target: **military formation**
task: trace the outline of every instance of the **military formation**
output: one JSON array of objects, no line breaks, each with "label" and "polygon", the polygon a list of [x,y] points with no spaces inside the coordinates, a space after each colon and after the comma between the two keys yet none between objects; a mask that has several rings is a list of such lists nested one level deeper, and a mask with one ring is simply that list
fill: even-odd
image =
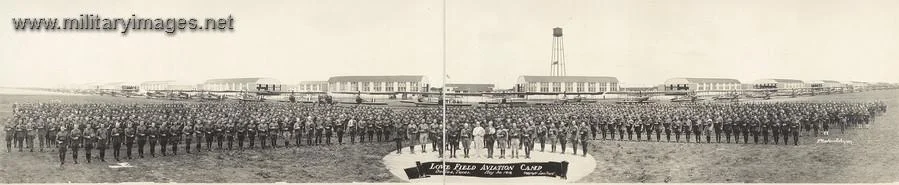
[{"label": "military formation", "polygon": [[441,108],[397,108],[362,106],[318,105],[285,103],[221,102],[202,103],[116,104],[34,104],[16,105],[11,119],[5,125],[7,151],[42,151],[55,148],[59,153],[60,165],[64,164],[68,154],[76,164],[81,151],[87,163],[95,159],[106,162],[108,149],[116,160],[176,155],[180,149],[185,153],[219,150],[236,150],[395,141],[397,153],[403,153],[403,148],[408,147],[410,153],[432,151],[441,157],[458,158],[530,158],[532,151],[567,153],[586,155],[588,140],[646,141],[665,142],[782,144],[799,145],[799,137],[814,137],[831,134],[831,130],[838,129],[841,134],[850,128],[866,128],[877,116],[887,112],[883,102],[857,103],[834,102],[820,103],[732,103],[624,105],[605,104],[557,105],[540,105],[521,107],[452,107],[447,109],[447,123],[445,129],[441,123]]},{"label": "military formation", "polygon": [[[67,155],[71,154],[72,162],[77,164],[81,151],[88,164],[93,160],[107,161],[106,153],[110,152],[115,160],[178,155],[179,151],[186,153],[219,150],[236,150],[325,145],[382,142],[389,141],[396,124],[400,123],[400,114],[386,107],[285,104],[253,103],[168,103],[164,104],[39,104],[17,105],[14,109],[14,115],[4,128],[7,138],[7,153],[15,148],[21,152],[26,149],[30,152],[54,149],[59,152],[60,164],[65,164]],[[40,138],[39,145],[34,145],[34,138]]]}]

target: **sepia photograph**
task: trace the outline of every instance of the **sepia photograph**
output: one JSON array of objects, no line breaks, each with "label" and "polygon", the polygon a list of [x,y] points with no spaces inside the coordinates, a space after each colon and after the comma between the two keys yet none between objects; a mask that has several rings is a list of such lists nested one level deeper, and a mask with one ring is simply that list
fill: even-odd
[{"label": "sepia photograph", "polygon": [[193,1],[19,0],[0,2],[0,16],[10,21],[0,34],[0,136],[0,184],[43,183],[376,183],[403,184],[722,183],[899,183],[899,74],[899,1],[801,0],[564,0],[399,0]]}]

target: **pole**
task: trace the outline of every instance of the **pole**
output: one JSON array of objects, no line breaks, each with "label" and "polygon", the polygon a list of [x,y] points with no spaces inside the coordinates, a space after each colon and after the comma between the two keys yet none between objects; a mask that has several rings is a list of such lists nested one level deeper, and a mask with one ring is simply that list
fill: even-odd
[{"label": "pole", "polygon": [[[442,80],[441,97],[445,97],[445,92],[447,76],[446,71],[446,0],[443,0],[443,22],[442,26],[443,34],[442,56],[443,68]],[[444,147],[441,147],[441,150],[445,150],[446,142],[446,104],[442,102],[442,133],[443,131],[442,143]],[[446,184],[446,169],[443,169],[442,173],[443,175],[443,184]],[[445,155],[441,157],[442,166],[446,166]]]}]

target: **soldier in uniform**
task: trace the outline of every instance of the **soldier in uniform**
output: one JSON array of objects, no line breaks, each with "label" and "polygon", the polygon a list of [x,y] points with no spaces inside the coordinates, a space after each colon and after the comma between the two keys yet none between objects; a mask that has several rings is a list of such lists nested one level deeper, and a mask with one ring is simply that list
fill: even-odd
[{"label": "soldier in uniform", "polygon": [[146,133],[147,131],[145,123],[141,123],[141,124],[137,126],[137,131],[136,129],[137,135],[137,139],[138,149],[137,147],[138,153],[140,158],[144,158],[144,147],[146,143],[147,137]]},{"label": "soldier in uniform", "polygon": [[121,127],[118,123],[111,129],[109,138],[112,145],[113,153],[116,160],[116,162],[120,160],[119,156],[121,148],[122,140],[123,140],[122,136],[122,132],[123,132]]},{"label": "soldier in uniform", "polygon": [[310,116],[311,117],[307,117],[305,128],[306,130],[306,137],[307,141],[306,141],[309,146],[313,145],[314,139],[313,139],[316,133],[317,127],[316,129],[317,125],[316,122],[318,121],[317,118],[313,118]]},{"label": "soldier in uniform", "polygon": [[534,130],[530,124],[525,124],[521,129],[520,135],[521,139],[520,140],[522,144],[523,148],[523,150],[525,153],[525,158],[528,159],[530,158],[530,152],[532,149],[533,144],[532,146],[533,141],[532,140],[532,136],[534,132]]},{"label": "soldier in uniform", "polygon": [[130,124],[126,124],[125,126],[124,133],[122,133],[126,136],[125,140],[126,152],[127,159],[132,159],[131,155],[134,141],[135,139],[135,131],[131,125]]},{"label": "soldier in uniform", "polygon": [[333,128],[333,124],[332,120],[328,119],[327,118],[323,125],[324,139],[326,145],[330,145],[330,140],[332,136]]},{"label": "soldier in uniform", "polygon": [[257,138],[258,134],[258,130],[256,130],[257,126],[260,122],[258,122],[255,120],[253,120],[247,125],[245,127],[247,131],[247,137],[249,141],[248,146],[251,149],[255,147],[255,139]]},{"label": "soldier in uniform", "polygon": [[322,143],[322,139],[325,129],[324,124],[324,120],[318,119],[317,118],[315,125],[315,139],[314,144],[319,145]]},{"label": "soldier in uniform", "polygon": [[268,130],[269,134],[269,138],[270,142],[272,148],[277,148],[277,140],[279,136],[280,128],[280,127],[283,122],[281,121],[277,121],[279,122],[274,122],[269,124],[269,128]]},{"label": "soldier in uniform", "polygon": [[[189,124],[184,126],[182,130],[183,135],[185,142],[185,149],[186,153],[190,154],[191,152],[191,147],[190,149],[192,142],[192,138],[194,138],[193,122]],[[141,156],[142,158],[142,153]]]},{"label": "soldier in uniform", "polygon": [[486,130],[485,128],[486,133],[484,137],[485,141],[485,145],[487,149],[487,158],[493,158],[494,150],[495,139],[496,129],[492,121],[491,121],[489,122],[488,123]]},{"label": "soldier in uniform", "polygon": [[786,117],[788,118],[783,118],[785,119],[781,126],[781,134],[783,135],[784,141],[784,145],[788,145],[789,137],[792,131],[790,126],[792,122],[793,121],[789,120],[790,118]]},{"label": "soldier in uniform", "polygon": [[168,142],[170,134],[169,132],[167,123],[164,123],[159,126],[158,131],[158,137],[160,148],[160,152],[163,156],[167,156],[167,152]]},{"label": "soldier in uniform", "polygon": [[77,124],[70,132],[69,134],[70,140],[69,146],[72,151],[73,162],[78,165],[77,157],[78,159],[78,151],[82,142],[82,131],[78,128]]},{"label": "soldier in uniform", "polygon": [[26,135],[25,125],[21,122],[24,122],[20,119],[21,120],[18,120],[15,126],[16,131],[15,136],[16,146],[19,150],[19,152],[23,152],[24,147],[24,142]]},{"label": "soldier in uniform", "polygon": [[509,135],[511,148],[510,151],[510,158],[518,158],[521,139],[521,135],[522,135],[521,131],[518,127],[514,123],[511,129],[509,129]]},{"label": "soldier in uniform", "polygon": [[437,140],[440,139],[436,136],[442,134],[441,129],[439,125],[436,120],[430,124],[429,127],[430,128],[429,135],[432,142],[432,152],[437,152],[437,145],[439,141]]},{"label": "soldier in uniform", "polygon": [[[430,128],[429,130],[429,125],[424,122],[422,119],[422,123],[418,126],[419,136],[419,142],[422,152],[423,153],[427,153],[426,146],[428,143],[430,137],[429,136]],[[468,150],[466,147],[466,157],[467,159]],[[371,140],[371,137],[369,137],[369,140]],[[468,131],[471,132],[471,130]],[[470,132],[469,135],[471,134]]]},{"label": "soldier in uniform", "polygon": [[775,122],[772,127],[771,127],[774,144],[777,145],[779,144],[780,133],[781,127],[780,129],[781,124],[781,120],[779,118],[775,117]]},{"label": "soldier in uniform", "polygon": [[154,124],[153,124],[148,127],[147,132],[149,144],[149,152],[152,157],[155,157],[155,150],[158,139],[157,136],[159,134],[158,127]]},{"label": "soldier in uniform", "polygon": [[[373,136],[375,135],[376,125],[377,124],[376,120],[368,120],[367,123],[366,133],[368,134],[368,140],[369,142],[373,142],[375,141]],[[423,142],[422,145],[423,148],[427,143],[427,142]],[[422,124],[425,124],[423,121]],[[427,130],[424,131],[427,132]]]},{"label": "soldier in uniform", "polygon": [[[396,133],[394,137],[393,138],[394,143],[395,141],[397,151],[396,154],[400,154],[402,153],[401,151],[403,147],[402,144],[402,142],[404,138],[404,134],[402,134],[402,126],[398,126],[393,128],[396,129]],[[349,129],[351,127],[348,121],[348,124],[347,129]],[[352,132],[348,132],[351,134],[352,136]],[[352,120],[349,121],[352,122]],[[442,155],[442,150],[441,153]]]},{"label": "soldier in uniform", "polygon": [[565,124],[565,122],[560,122],[560,126],[558,128],[557,133],[557,137],[560,144],[560,150],[561,154],[564,154],[566,150],[567,146],[567,142],[569,137],[568,135],[569,133],[569,129],[568,125]]},{"label": "soldier in uniform", "polygon": [[691,139],[691,133],[693,132],[693,128],[695,124],[695,120],[688,117],[684,117],[683,119],[683,123],[684,123],[681,128],[682,129],[682,133],[685,135],[685,139],[686,143],[689,143]]},{"label": "soldier in uniform", "polygon": [[748,141],[750,132],[750,128],[751,128],[749,124],[750,120],[744,118],[740,118],[741,125],[741,131],[743,132],[742,136],[743,135],[744,144],[748,144]]},{"label": "soldier in uniform", "polygon": [[[216,125],[211,124],[210,122],[206,122],[206,125],[204,125],[205,129],[205,134],[204,134],[206,141],[207,147],[207,151],[212,151],[213,147],[213,142],[216,135]],[[251,148],[252,146],[252,140],[251,142]]]},{"label": "soldier in uniform", "polygon": [[[448,125],[447,131],[448,137],[448,141],[450,145],[451,154],[450,158],[457,158],[456,155],[456,151],[459,150],[460,136],[461,132],[461,128],[454,122],[452,124]],[[410,140],[410,146],[411,144],[412,140],[411,142]]]},{"label": "soldier in uniform", "polygon": [[[362,143],[365,141],[365,136],[367,132],[368,128],[368,127],[367,123],[365,119],[360,119],[358,123],[356,131],[357,131],[359,138],[359,142]],[[417,133],[416,134],[417,136]],[[414,150],[413,151],[414,153]]]},{"label": "soldier in uniform", "polygon": [[508,129],[507,129],[503,126],[505,125],[499,124],[499,128],[496,132],[495,137],[496,135],[496,140],[498,144],[498,147],[500,151],[499,159],[503,159],[505,155],[506,149],[507,149],[509,145],[508,143],[509,139],[508,134]]},{"label": "soldier in uniform", "polygon": [[759,135],[760,133],[763,139],[764,143],[764,144],[768,144],[769,129],[769,125],[771,125],[772,121],[771,119],[766,116],[759,120],[763,122],[760,125]]},{"label": "soldier in uniform", "polygon": [[[634,119],[630,118],[628,118],[625,123],[626,134],[627,134],[628,141],[633,141],[634,127]],[[575,127],[577,126],[573,124],[568,126],[570,130],[570,127]],[[570,133],[571,132],[567,133],[570,134]],[[575,144],[576,146],[576,143]]]},{"label": "soldier in uniform", "polygon": [[[350,140],[351,144],[355,144],[355,138],[357,133],[356,120],[353,118],[352,118],[347,122],[346,127],[346,132],[349,137],[349,142]],[[403,130],[405,129],[399,128],[399,130]]]},{"label": "soldier in uniform", "polygon": [[799,135],[800,131],[800,124],[798,120],[793,123],[795,124],[792,124],[790,129],[792,130],[794,145],[797,146],[798,146]]},{"label": "soldier in uniform", "polygon": [[[377,142],[380,142],[384,141],[381,139],[385,139],[387,138],[383,138],[383,130],[384,126],[381,120],[375,120],[373,126],[374,124],[375,137]],[[433,146],[436,147],[436,145]],[[437,150],[435,149],[434,149],[435,151]]]},{"label": "soldier in uniform", "polygon": [[107,127],[103,124],[102,123],[95,129],[96,136],[94,137],[96,142],[96,147],[99,151],[99,160],[105,162],[105,152],[107,145],[107,136],[108,132]]},{"label": "soldier in uniform", "polygon": [[674,120],[669,117],[665,116],[667,117],[665,122],[663,124],[665,128],[664,130],[666,135],[666,138],[667,142],[670,142],[670,137],[673,129],[674,123],[673,125]]},{"label": "soldier in uniform", "polygon": [[[407,135],[410,141],[409,142],[410,153],[414,154],[415,153],[414,150],[415,142],[417,139],[418,131],[418,127],[417,125],[413,123],[409,123],[407,129]],[[455,150],[454,150],[452,155],[455,156]],[[365,137],[361,135],[360,135],[360,137]]]},{"label": "soldier in uniform", "polygon": [[[582,156],[586,156],[587,150],[587,144],[588,140],[587,135],[587,130],[585,129],[581,129],[580,134],[580,142],[582,150]],[[582,128],[587,126],[585,123]]]},{"label": "soldier in uniform", "polygon": [[730,143],[731,141],[731,136],[733,124],[734,124],[732,119],[728,117],[729,118],[726,118],[723,128],[723,132],[724,132],[727,143]]},{"label": "soldier in uniform", "polygon": [[281,130],[281,134],[284,141],[284,147],[290,147],[290,142],[293,125],[296,123],[298,118],[296,119],[292,119],[288,121],[284,122],[286,123],[280,126]]},{"label": "soldier in uniform", "polygon": [[[344,120],[339,120],[336,122],[337,124],[334,130],[335,130],[337,138],[337,143],[340,145],[344,144],[343,143],[343,137],[346,130],[346,125],[344,124]],[[385,137],[383,138],[387,139],[389,138]]]},{"label": "soldier in uniform", "polygon": [[41,121],[36,125],[37,127],[37,132],[38,132],[36,136],[38,137],[39,143],[40,152],[44,152],[43,151],[44,148],[49,146],[49,134],[48,129],[46,123],[46,121]]},{"label": "soldier in uniform", "polygon": [[[642,141],[642,135],[644,127],[642,126],[644,125],[642,120],[639,119],[634,122],[634,131],[636,135],[637,140],[635,141]],[[575,146],[579,144],[578,142],[575,142],[573,143]]]},{"label": "soldier in uniform", "polygon": [[606,140],[607,138],[607,134],[606,133],[608,129],[608,121],[606,120],[600,120],[598,121],[599,127],[600,136],[602,137],[602,140]]},{"label": "soldier in uniform", "polygon": [[[573,150],[573,154],[577,155],[577,147],[579,143],[578,140],[580,130],[585,129],[583,128],[578,126],[576,122],[572,122],[572,123],[568,129],[568,133],[567,134],[568,138],[571,142]],[[634,126],[633,124],[632,127]],[[563,150],[564,152],[564,147]]]},{"label": "soldier in uniform", "polygon": [[181,124],[183,124],[184,123],[180,123],[176,124],[173,124],[168,127],[168,131],[170,139],[167,141],[171,144],[171,148],[173,152],[173,155],[177,155],[177,146],[181,141],[181,137],[182,133]]},{"label": "soldier in uniform", "polygon": [[304,129],[305,123],[300,121],[298,121],[294,123],[293,128],[295,143],[298,147],[302,145],[303,132],[305,131]]},{"label": "soldier in uniform", "polygon": [[37,132],[35,128],[34,120],[32,119],[31,121],[27,122],[25,126],[26,142],[28,149],[29,147],[30,152],[34,152],[34,140],[37,134]]},{"label": "soldier in uniform", "polygon": [[470,146],[472,143],[472,139],[473,129],[466,123],[460,131],[461,142],[463,147],[463,150],[464,158],[469,158],[469,153],[471,146]]},{"label": "soldier in uniform", "polygon": [[58,149],[60,162],[60,166],[62,166],[65,162],[66,149],[68,148],[67,144],[71,142],[67,142],[69,137],[68,132],[65,128],[66,127],[61,127],[58,132],[56,136],[56,138]]},{"label": "soldier in uniform", "polygon": [[[551,123],[548,125],[546,137],[550,140],[550,144],[551,152],[553,152],[553,154],[556,150],[556,145],[558,142],[558,135],[559,133],[555,126],[556,125]],[[506,135],[510,134],[507,129]]]},{"label": "soldier in uniform", "polygon": [[536,133],[536,137],[537,139],[540,143],[541,152],[544,152],[546,139],[547,139],[547,129],[548,129],[545,123],[546,122],[540,122],[540,124],[541,125],[537,126]]},{"label": "soldier in uniform", "polygon": [[91,163],[92,152],[94,144],[97,134],[93,128],[88,127],[84,129],[83,134],[84,139],[83,144],[84,142],[85,157],[87,161],[87,163]]},{"label": "soldier in uniform", "polygon": [[233,120],[227,122],[223,130],[224,132],[224,136],[227,141],[227,146],[228,150],[233,150],[233,145],[236,132],[234,121]]},{"label": "soldier in uniform", "polygon": [[266,123],[263,121],[258,124],[257,127],[256,131],[260,141],[260,147],[263,149],[265,149],[266,144],[265,146],[266,136],[268,135],[267,131],[268,127]]},{"label": "soldier in uniform", "polygon": [[202,149],[203,138],[204,138],[206,127],[205,129],[204,124],[197,122],[192,129],[194,130],[194,135],[197,142],[196,145],[196,152],[198,152],[199,153]]},{"label": "soldier in uniform", "polygon": [[[245,126],[250,124],[245,120],[240,120],[245,124],[235,125],[234,127],[237,140],[237,145],[239,150],[243,150],[244,148],[244,143],[246,136],[247,126]],[[287,139],[284,140],[287,141]]]}]

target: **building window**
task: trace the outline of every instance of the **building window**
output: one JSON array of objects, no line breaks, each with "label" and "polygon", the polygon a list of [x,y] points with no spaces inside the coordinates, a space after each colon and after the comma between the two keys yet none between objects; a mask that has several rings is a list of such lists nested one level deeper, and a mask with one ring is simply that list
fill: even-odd
[{"label": "building window", "polygon": [[541,88],[540,86],[540,92],[549,92],[549,83],[547,82],[541,82],[540,84]]},{"label": "building window", "polygon": [[409,92],[410,91],[415,92],[419,91],[419,86],[418,82],[410,82]]},{"label": "building window", "polygon": [[393,92],[394,90],[394,83],[392,82],[387,82],[386,85],[386,90],[384,91]]},{"label": "building window", "polygon": [[361,91],[366,92],[370,91],[370,82],[361,82]]},{"label": "building window", "polygon": [[528,91],[531,92],[537,91],[537,83],[535,83],[531,82],[533,83],[528,83]]},{"label": "building window", "polygon": [[374,90],[372,91],[378,92],[382,92],[382,87],[381,82],[374,82],[374,86],[373,84]]},{"label": "building window", "polygon": [[565,85],[565,91],[567,92],[571,92],[573,91],[574,83],[572,82],[567,82]]},{"label": "building window", "polygon": [[553,82],[552,85],[552,91],[555,92],[561,92],[561,82]]},{"label": "building window", "polygon": [[590,82],[592,83],[588,83],[588,92],[597,92],[596,89],[596,83],[594,82]]},{"label": "building window", "polygon": [[576,92],[584,92],[584,85],[585,87],[584,83],[585,84],[584,82],[581,82],[577,84],[577,87]]},{"label": "building window", "polygon": [[406,87],[406,83],[402,82],[401,81],[398,85],[398,91],[403,92],[407,92],[406,89],[407,89]]}]

